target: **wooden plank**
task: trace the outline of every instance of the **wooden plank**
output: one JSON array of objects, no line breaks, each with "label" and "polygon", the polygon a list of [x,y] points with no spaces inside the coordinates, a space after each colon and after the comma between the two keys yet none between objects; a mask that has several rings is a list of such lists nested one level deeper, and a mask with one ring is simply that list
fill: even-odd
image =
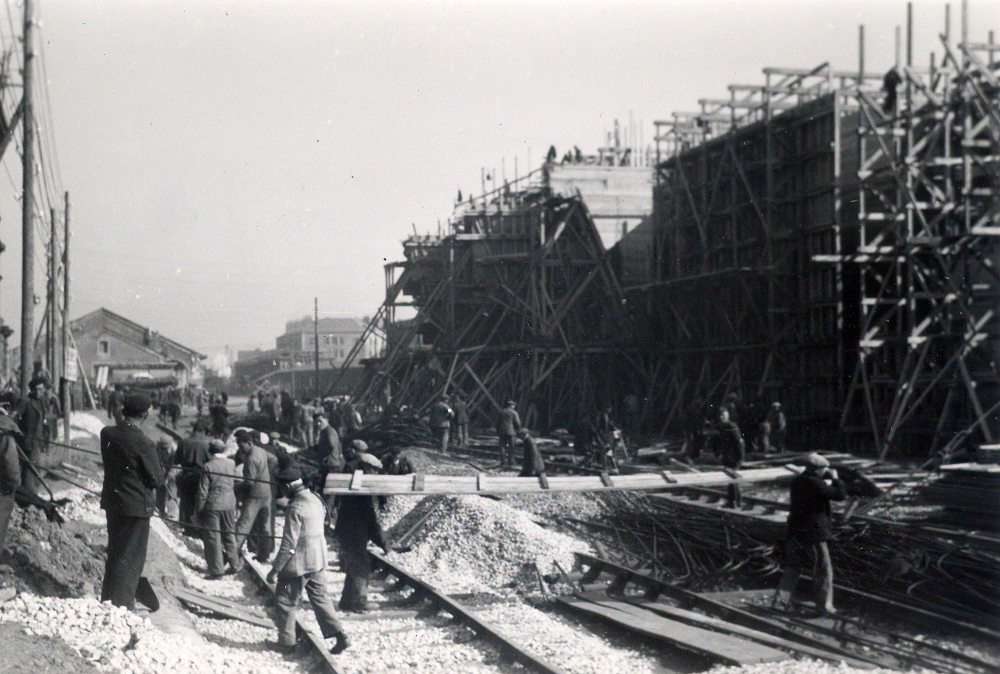
[{"label": "wooden plank", "polygon": [[[675,607],[661,600],[653,601],[630,598],[626,601],[617,601],[600,592],[588,592],[581,597],[601,604],[627,611],[632,607],[653,612],[674,619],[708,629],[722,630],[738,636],[745,637],[774,648],[791,650],[836,663],[844,660],[840,654],[798,643],[758,630],[753,629],[731,622],[708,616],[704,614]],[[874,666],[866,664],[866,669]]]},{"label": "wooden plank", "polygon": [[360,469],[356,469],[351,477],[351,481],[349,486],[349,490],[354,491],[359,491],[362,487],[363,478],[364,472]]},{"label": "wooden plank", "polygon": [[186,593],[221,605],[242,610],[248,613],[264,618],[268,617],[266,613],[260,608],[256,606],[242,604],[229,599],[214,596],[189,587],[180,588]]},{"label": "wooden plank", "polygon": [[274,623],[266,618],[262,618],[243,609],[225,605],[205,595],[194,594],[183,588],[179,588],[174,591],[175,596],[180,600],[186,603],[215,612],[226,617],[240,620],[271,629],[275,627]]},{"label": "wooden plank", "polygon": [[[430,494],[497,493],[537,493],[545,491],[659,490],[703,486],[718,486],[730,484],[733,478],[721,470],[707,472],[670,474],[670,482],[662,472],[637,473],[628,475],[572,476],[547,476],[548,488],[544,487],[537,477],[513,477],[488,475],[486,481],[476,475],[456,476],[428,475],[419,473],[412,476],[366,475],[362,476],[334,473],[327,476],[324,494],[396,494],[419,493]],[[742,470],[738,477],[743,483],[778,482],[791,479],[793,474],[783,467]]]},{"label": "wooden plank", "polygon": [[546,475],[543,474],[538,476],[538,480],[542,490],[550,490],[550,485],[548,479]]},{"label": "wooden plank", "polygon": [[668,484],[676,484],[677,480],[672,474],[665,470],[660,472],[660,474],[663,478]]},{"label": "wooden plank", "polygon": [[784,652],[743,639],[692,626],[657,615],[649,611],[643,616],[584,600],[561,597],[556,601],[574,610],[601,618],[662,642],[691,651],[710,658],[715,661],[738,666],[784,660],[789,658]]}]

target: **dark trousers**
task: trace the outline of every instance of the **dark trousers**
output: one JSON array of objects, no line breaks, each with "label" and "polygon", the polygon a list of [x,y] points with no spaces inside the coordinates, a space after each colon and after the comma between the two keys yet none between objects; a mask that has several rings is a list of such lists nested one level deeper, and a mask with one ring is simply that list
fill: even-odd
[{"label": "dark trousers", "polygon": [[179,521],[185,526],[183,530],[184,535],[193,537],[199,535],[199,531],[190,526],[195,524],[195,510],[199,476],[196,468],[183,468],[176,478],[177,494],[179,505]]},{"label": "dark trousers", "polygon": [[275,548],[275,540],[272,535],[275,530],[275,518],[276,502],[274,496],[269,502],[269,514],[266,520],[258,517],[251,528],[250,534],[247,541],[247,547],[250,552],[256,555],[259,561],[266,561],[271,555]]},{"label": "dark trousers", "polygon": [[283,615],[279,629],[279,643],[286,645],[294,645],[296,617],[303,589],[305,589],[323,636],[329,638],[343,634],[343,627],[335,615],[334,608],[327,592],[326,572],[321,570],[301,576],[287,577],[278,577],[275,590],[276,601]]},{"label": "dark trousers", "polygon": [[363,609],[367,603],[368,581],[372,573],[371,562],[365,546],[359,547],[341,542],[340,551],[340,562],[345,575],[344,588],[337,608],[344,611]]},{"label": "dark trousers", "polygon": [[515,436],[501,433],[499,436],[499,440],[501,460],[501,467],[509,467],[513,466],[514,460],[514,452]]},{"label": "dark trousers", "polygon": [[[248,538],[252,531],[270,536],[271,531],[269,527],[271,520],[271,497],[262,498],[249,498],[244,500],[236,526],[236,539],[235,546],[238,557],[243,544]],[[258,526],[258,522],[263,524],[263,532]],[[258,549],[255,544],[253,552],[257,553]]]},{"label": "dark trousers", "polygon": [[446,426],[442,427],[436,427],[433,429],[436,438],[439,444],[439,448],[441,452],[446,452],[448,448],[449,440],[450,428]]},{"label": "dark trousers", "polygon": [[0,550],[1,552],[5,544],[6,536],[15,502],[14,494],[0,494]]},{"label": "dark trousers", "polygon": [[207,565],[207,574],[212,575],[221,575],[224,571],[224,563],[223,554],[235,570],[242,566],[242,560],[238,555],[236,544],[235,529],[236,519],[234,511],[215,511],[209,510],[201,512],[202,539],[204,543],[204,552]]},{"label": "dark trousers", "polygon": [[136,589],[144,567],[150,527],[149,517],[130,517],[111,510],[106,510],[108,537],[107,557],[101,595],[101,602],[110,600],[112,604],[134,610]]}]

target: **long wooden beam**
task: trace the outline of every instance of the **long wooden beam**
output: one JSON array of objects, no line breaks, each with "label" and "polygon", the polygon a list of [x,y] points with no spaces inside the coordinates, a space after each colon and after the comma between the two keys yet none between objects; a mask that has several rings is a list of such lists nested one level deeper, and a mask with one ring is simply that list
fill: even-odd
[{"label": "long wooden beam", "polygon": [[743,483],[777,482],[791,479],[798,471],[793,467],[780,467],[746,470],[731,474],[722,471],[673,473],[668,471],[622,475],[608,475],[536,477],[514,477],[484,474],[460,476],[430,475],[421,473],[400,476],[335,473],[327,475],[323,494],[383,495],[398,494],[476,494],[531,493],[569,491],[608,491],[673,489],[695,486],[719,486],[736,482]]}]

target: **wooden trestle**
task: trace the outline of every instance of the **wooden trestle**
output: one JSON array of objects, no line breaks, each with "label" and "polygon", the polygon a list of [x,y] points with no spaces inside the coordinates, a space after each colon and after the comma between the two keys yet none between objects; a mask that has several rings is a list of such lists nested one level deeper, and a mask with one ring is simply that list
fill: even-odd
[{"label": "wooden trestle", "polygon": [[606,473],[590,476],[520,477],[479,474],[471,476],[444,476],[419,473],[399,476],[365,474],[360,471],[349,474],[328,474],[323,494],[365,494],[378,495],[401,494],[486,494],[581,491],[636,490],[657,490],[698,486],[716,486],[737,482],[744,483],[773,482],[791,479],[798,471],[793,465],[736,472],[718,471],[694,473],[673,473],[666,471],[626,475],[610,475]]}]

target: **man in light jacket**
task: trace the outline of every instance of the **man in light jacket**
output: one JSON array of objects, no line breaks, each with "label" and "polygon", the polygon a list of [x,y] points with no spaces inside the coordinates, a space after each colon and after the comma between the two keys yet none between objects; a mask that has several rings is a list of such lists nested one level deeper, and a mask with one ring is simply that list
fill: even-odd
[{"label": "man in light jacket", "polygon": [[235,481],[239,476],[234,461],[224,456],[226,445],[220,440],[214,439],[209,442],[211,457],[204,465],[201,472],[196,500],[196,510],[202,530],[202,537],[207,568],[207,578],[216,579],[224,574],[223,549],[230,564],[230,572],[234,573],[242,567],[242,560],[237,553],[235,533],[236,514]]},{"label": "man in light jacket", "polygon": [[287,653],[294,651],[296,641],[295,618],[303,589],[305,589],[324,638],[337,638],[330,652],[336,654],[346,649],[349,643],[340,621],[335,617],[333,604],[327,589],[327,547],[324,532],[325,508],[322,500],[304,486],[300,469],[291,466],[276,475],[279,485],[289,498],[281,544],[267,578],[269,583],[276,582],[275,599],[284,616],[280,626],[278,643],[271,646],[276,650]]},{"label": "man in light jacket", "polygon": [[[235,439],[238,447],[236,456],[242,465],[243,480],[237,483],[236,487],[242,503],[238,520],[236,524],[236,535],[235,546],[238,563],[236,569],[242,568],[242,558],[240,552],[244,542],[255,526],[267,536],[272,535],[271,520],[271,502],[272,498],[270,469],[266,452],[254,443],[249,431],[241,429],[235,433]],[[262,555],[266,559],[273,547],[266,549],[267,555]],[[258,555],[265,551],[258,550]]]}]

